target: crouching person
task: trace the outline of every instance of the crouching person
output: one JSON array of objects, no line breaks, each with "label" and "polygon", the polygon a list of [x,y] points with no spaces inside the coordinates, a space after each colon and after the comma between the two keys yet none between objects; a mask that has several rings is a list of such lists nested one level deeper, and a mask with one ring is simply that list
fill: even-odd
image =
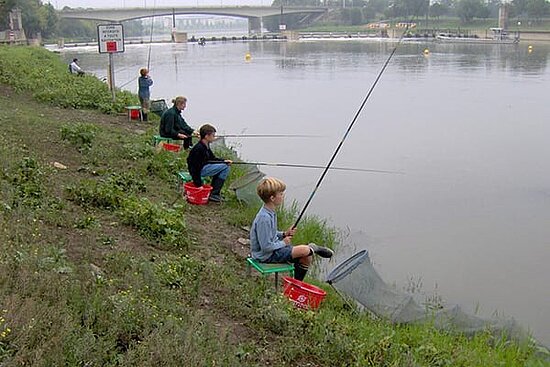
[{"label": "crouching person", "polygon": [[297,229],[292,227],[285,231],[278,231],[277,226],[277,219],[276,208],[283,203],[286,187],[285,183],[276,178],[265,178],[258,184],[257,192],[264,204],[257,214],[253,222],[250,233],[251,256],[258,261],[266,263],[284,263],[289,262],[294,264],[294,278],[301,281],[303,280],[311,264],[313,254],[326,258],[331,258],[333,255],[333,251],[325,247],[318,246],[312,243],[305,245],[292,245],[291,240]]},{"label": "crouching person", "polygon": [[227,160],[216,157],[210,148],[210,143],[216,139],[216,130],[211,124],[206,124],[200,127],[199,132],[201,140],[190,150],[187,160],[189,172],[192,177],[194,185],[198,187],[203,185],[202,177],[212,177],[212,189],[209,200],[213,202],[221,202],[221,190],[230,171],[231,160]]}]

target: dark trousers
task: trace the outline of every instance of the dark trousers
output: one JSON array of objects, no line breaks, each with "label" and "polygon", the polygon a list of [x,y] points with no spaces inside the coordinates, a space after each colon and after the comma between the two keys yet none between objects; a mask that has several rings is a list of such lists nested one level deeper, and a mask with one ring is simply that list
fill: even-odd
[{"label": "dark trousers", "polygon": [[189,148],[192,144],[192,137],[188,137],[188,138],[183,139],[183,147],[185,150],[189,149]]}]

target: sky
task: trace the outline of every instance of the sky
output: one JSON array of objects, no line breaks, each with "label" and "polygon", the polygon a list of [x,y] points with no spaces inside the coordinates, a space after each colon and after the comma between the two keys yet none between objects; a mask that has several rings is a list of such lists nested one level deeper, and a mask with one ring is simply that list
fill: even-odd
[{"label": "sky", "polygon": [[196,6],[197,2],[200,5],[219,5],[223,4],[224,6],[247,5],[267,5],[268,2],[264,0],[185,0],[42,0],[43,3],[51,3],[56,9],[61,9],[66,6],[74,8],[79,7],[102,8],[142,7],[154,8],[155,7],[182,6]]}]

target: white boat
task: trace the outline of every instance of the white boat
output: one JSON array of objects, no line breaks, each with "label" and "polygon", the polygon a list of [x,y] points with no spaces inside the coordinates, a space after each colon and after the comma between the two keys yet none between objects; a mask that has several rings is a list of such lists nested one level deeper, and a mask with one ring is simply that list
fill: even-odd
[{"label": "white boat", "polygon": [[481,38],[476,35],[472,36],[466,35],[461,35],[442,33],[436,36],[436,41],[447,43],[471,43],[494,44],[518,44],[520,39],[518,31],[512,38],[510,35],[505,29],[501,28],[489,28],[493,33],[493,38]]}]

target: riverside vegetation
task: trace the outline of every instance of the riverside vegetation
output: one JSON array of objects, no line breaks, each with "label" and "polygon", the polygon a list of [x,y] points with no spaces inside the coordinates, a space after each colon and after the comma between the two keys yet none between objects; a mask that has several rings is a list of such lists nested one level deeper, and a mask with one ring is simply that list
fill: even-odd
[{"label": "riverside vegetation", "polygon": [[[229,201],[222,205],[192,206],[178,199],[174,174],[185,167],[185,155],[156,150],[149,144],[157,126],[133,123],[114,113],[137,97],[121,92],[117,104],[113,104],[104,84],[92,77],[77,78],[69,74],[57,55],[42,49],[0,47],[0,274],[0,365],[5,366],[27,365],[38,366],[374,366],[543,366],[531,345],[511,343],[482,334],[471,339],[437,331],[428,325],[393,325],[353,310],[327,287],[328,295],[318,312],[296,310],[274,289],[271,281],[245,274],[245,249],[236,239],[248,236],[240,227],[250,223],[257,208],[247,208],[238,203],[232,193],[225,192]],[[336,246],[337,233],[323,221],[310,217],[301,226],[301,239]],[[289,207],[281,212],[282,225],[289,225],[297,212]],[[233,168],[230,181],[243,174],[237,166]]]}]

